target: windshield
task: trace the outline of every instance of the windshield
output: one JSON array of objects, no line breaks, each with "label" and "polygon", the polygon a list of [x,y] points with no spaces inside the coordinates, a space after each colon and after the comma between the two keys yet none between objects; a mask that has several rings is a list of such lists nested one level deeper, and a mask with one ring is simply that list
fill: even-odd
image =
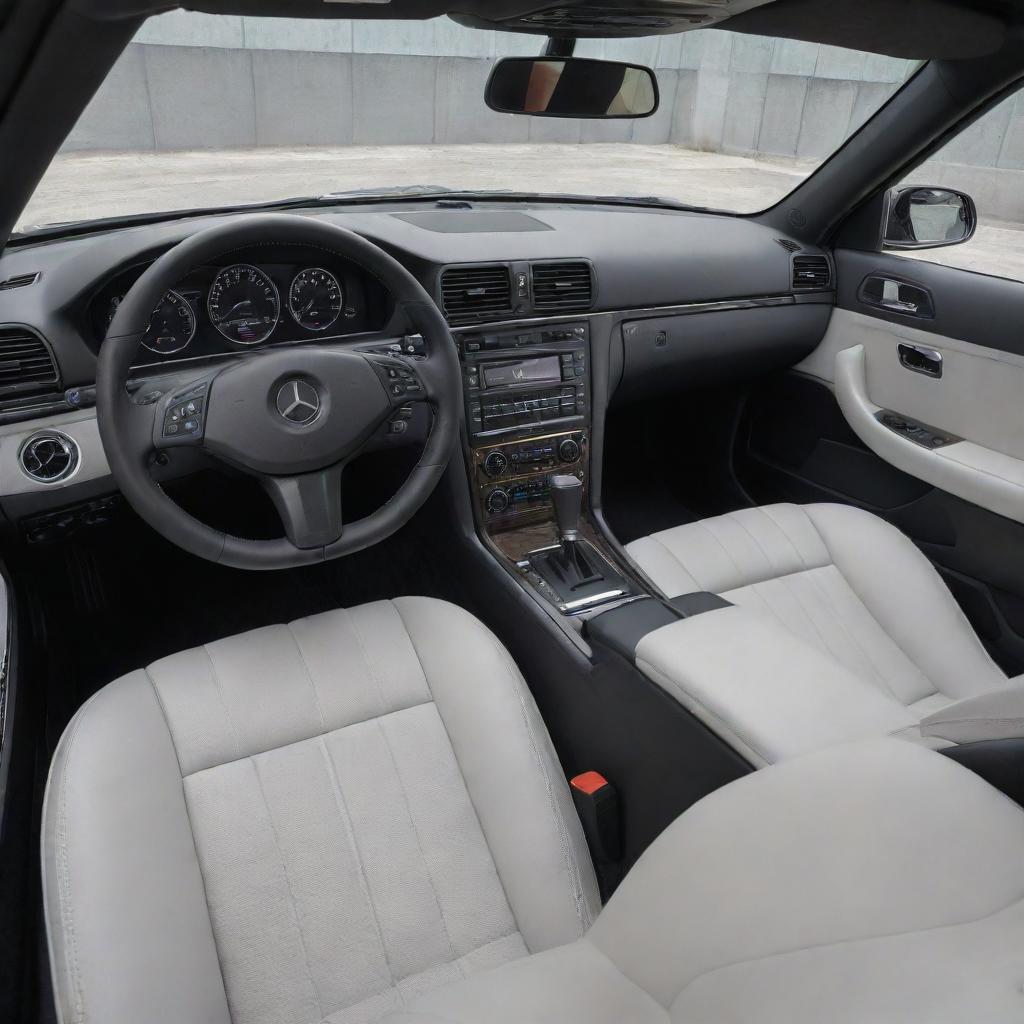
[{"label": "windshield", "polygon": [[651,198],[742,213],[758,212],[782,199],[869,118],[915,69],[914,63],[827,46],[710,30],[635,39],[580,41],[575,54],[650,65],[656,70],[662,105],[651,118],[619,120],[557,119],[494,113],[484,105],[484,85],[497,57],[538,54],[544,42],[538,37],[473,30],[443,18],[425,22],[273,19],[208,15],[177,11],[152,18],[141,28],[79,120],[20,218],[19,231],[50,223],[254,203],[359,190],[373,193],[400,188],[411,194],[434,189]]}]

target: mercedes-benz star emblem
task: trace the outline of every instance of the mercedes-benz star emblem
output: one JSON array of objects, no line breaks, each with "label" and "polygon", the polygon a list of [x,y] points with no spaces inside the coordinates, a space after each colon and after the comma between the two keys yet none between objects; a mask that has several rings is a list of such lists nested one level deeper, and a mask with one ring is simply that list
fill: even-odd
[{"label": "mercedes-benz star emblem", "polygon": [[282,385],[277,394],[276,407],[281,416],[293,424],[302,426],[312,423],[319,414],[321,406],[320,397],[315,387],[305,381],[291,380]]}]

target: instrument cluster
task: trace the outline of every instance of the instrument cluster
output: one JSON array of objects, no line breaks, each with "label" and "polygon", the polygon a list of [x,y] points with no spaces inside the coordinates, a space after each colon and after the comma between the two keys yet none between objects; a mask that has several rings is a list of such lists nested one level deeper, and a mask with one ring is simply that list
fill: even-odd
[{"label": "instrument cluster", "polygon": [[[381,329],[388,320],[389,298],[377,281],[351,264],[317,250],[303,251],[303,247],[283,247],[272,250],[273,263],[268,261],[268,249],[234,253],[221,264],[199,267],[165,293],[154,312],[140,351],[138,365],[212,355],[272,344],[318,340]],[[126,292],[148,266],[144,264],[118,275],[95,294],[89,310],[97,348]]]}]

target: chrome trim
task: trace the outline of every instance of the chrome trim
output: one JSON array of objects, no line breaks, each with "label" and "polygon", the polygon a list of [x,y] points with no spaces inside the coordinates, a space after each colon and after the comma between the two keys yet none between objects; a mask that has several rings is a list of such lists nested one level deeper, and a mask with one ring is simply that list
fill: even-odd
[{"label": "chrome trim", "polygon": [[625,596],[627,592],[621,589],[616,589],[562,604],[560,608],[565,612],[573,611],[617,597]]},{"label": "chrome trim", "polygon": [[[459,334],[503,327],[514,327],[553,323],[572,322],[604,316],[644,317],[676,314],[685,315],[711,311],[734,310],[796,304],[797,300],[791,292],[777,295],[743,299],[721,300],[661,306],[640,307],[633,309],[583,311],[575,313],[497,321],[468,325],[449,326],[450,332]],[[809,290],[801,295],[801,300],[813,293]],[[818,289],[825,295],[826,289]]]}]

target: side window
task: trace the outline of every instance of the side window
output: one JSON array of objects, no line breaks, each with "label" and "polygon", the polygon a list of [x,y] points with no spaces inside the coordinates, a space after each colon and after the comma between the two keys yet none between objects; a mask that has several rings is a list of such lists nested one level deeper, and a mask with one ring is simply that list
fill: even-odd
[{"label": "side window", "polygon": [[[976,272],[1024,281],[1024,89],[1002,101],[945,145],[939,152],[915,169],[899,186],[928,186],[959,191],[971,196],[977,209],[977,229],[967,242],[942,247],[892,251],[909,259],[924,260]],[[923,198],[913,216],[933,229],[929,237],[955,237],[958,229],[949,199],[937,191]]]}]

